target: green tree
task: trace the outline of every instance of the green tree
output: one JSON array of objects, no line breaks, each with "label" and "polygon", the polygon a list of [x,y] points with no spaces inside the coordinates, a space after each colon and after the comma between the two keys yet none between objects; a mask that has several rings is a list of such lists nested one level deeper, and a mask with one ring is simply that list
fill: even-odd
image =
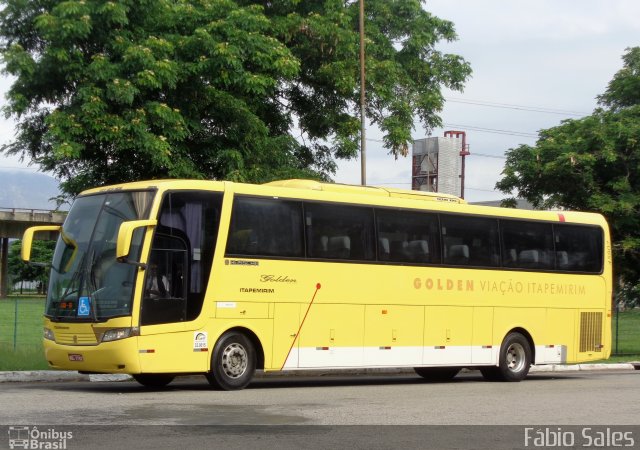
[{"label": "green tree", "polygon": [[[211,178],[258,182],[293,176],[328,178],[335,172],[336,158],[352,158],[357,154],[359,129],[358,2],[354,0],[274,0],[260,2],[237,0],[0,0],[0,51],[5,73],[15,77],[4,112],[18,119],[17,137],[2,150],[30,159],[62,180],[62,189],[71,196],[85,187],[141,179],[168,177]],[[444,104],[441,87],[459,90],[470,74],[469,65],[459,56],[444,54],[434,49],[438,41],[456,39],[453,24],[423,11],[419,0],[367,0],[367,114],[384,132],[385,147],[396,157],[407,153],[415,114],[427,130],[440,124],[438,113]]]},{"label": "green tree", "polygon": [[33,264],[25,263],[20,256],[22,244],[21,240],[16,240],[11,243],[8,256],[8,270],[10,279],[14,282],[29,281],[35,281],[41,283],[41,286],[46,287],[48,283],[49,273],[49,267],[45,265],[49,263],[52,259],[55,246],[55,241],[33,241],[32,250],[32,261],[44,264]]},{"label": "green tree", "polygon": [[508,151],[502,179],[495,186],[505,193],[517,192],[519,197],[527,199],[537,207],[545,208],[558,207],[575,210],[596,211],[605,215],[611,228],[616,271],[625,283],[636,284],[640,281],[640,47],[628,49],[623,57],[624,65],[609,84],[604,94],[598,97],[600,105],[591,115],[580,119],[563,121],[560,126],[541,131],[535,146],[524,145]]}]

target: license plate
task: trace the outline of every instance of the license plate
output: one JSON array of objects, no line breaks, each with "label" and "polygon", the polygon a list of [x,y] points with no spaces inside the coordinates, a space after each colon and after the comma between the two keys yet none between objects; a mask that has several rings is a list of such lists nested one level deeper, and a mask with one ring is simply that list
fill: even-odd
[{"label": "license plate", "polygon": [[80,354],[69,354],[68,356],[70,361],[77,361],[82,362],[83,360],[83,356]]}]

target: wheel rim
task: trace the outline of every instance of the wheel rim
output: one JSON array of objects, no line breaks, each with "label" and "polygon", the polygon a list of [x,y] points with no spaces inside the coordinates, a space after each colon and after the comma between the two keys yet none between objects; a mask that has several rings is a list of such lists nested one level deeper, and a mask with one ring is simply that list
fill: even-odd
[{"label": "wheel rim", "polygon": [[232,343],[225,348],[222,354],[222,367],[225,375],[231,378],[239,378],[246,372],[249,360],[247,352],[243,346],[237,343]]},{"label": "wheel rim", "polygon": [[506,354],[506,358],[507,368],[512,372],[520,372],[524,367],[526,358],[526,354],[524,348],[521,344],[517,343],[512,343],[508,348]]}]

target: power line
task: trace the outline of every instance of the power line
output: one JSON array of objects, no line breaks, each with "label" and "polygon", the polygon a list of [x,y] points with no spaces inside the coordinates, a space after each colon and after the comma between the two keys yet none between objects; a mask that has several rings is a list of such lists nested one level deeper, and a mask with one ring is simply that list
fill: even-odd
[{"label": "power line", "polygon": [[37,171],[40,169],[33,167],[18,167],[4,166],[0,166],[0,169],[22,170],[28,170]]},{"label": "power line", "polygon": [[[380,187],[392,185],[404,186],[408,185],[412,185],[412,183],[410,182],[384,182],[386,183],[375,184],[371,186],[378,186]],[[465,186],[465,189],[469,189],[478,191],[491,192],[498,192],[494,189],[480,188],[473,187],[469,187]]]},{"label": "power line", "polygon": [[[506,159],[506,155],[496,155],[480,153],[473,152],[472,151],[471,156],[475,156],[491,158],[498,159]],[[367,138],[368,139],[365,140],[373,142],[382,143],[384,142],[381,140]]]},{"label": "power line", "polygon": [[590,113],[552,108],[522,105],[503,103],[485,101],[457,98],[445,98],[446,101],[450,102],[497,108],[526,111],[551,114],[568,115],[581,117],[589,115]]},{"label": "power line", "polygon": [[465,186],[465,189],[467,189],[479,191],[496,193],[499,192],[494,189],[478,188]]},{"label": "power line", "polygon": [[477,156],[490,158],[501,159],[506,159],[506,156],[504,155],[492,155],[488,154],[478,153],[473,152],[472,154],[471,152],[471,156]]},{"label": "power line", "polygon": [[539,136],[533,133],[508,130],[497,129],[480,127],[458,124],[452,124],[448,123],[446,124],[442,124],[446,127],[450,127],[474,131],[513,136],[524,137],[528,137],[535,138]]},{"label": "power line", "polygon": [[[535,133],[525,132],[510,130],[497,129],[457,124],[446,123],[442,125],[447,128],[456,128],[458,129],[497,134],[520,137],[536,138],[539,136]],[[380,140],[372,139],[368,138],[365,140],[373,142],[384,143],[384,141]]]}]

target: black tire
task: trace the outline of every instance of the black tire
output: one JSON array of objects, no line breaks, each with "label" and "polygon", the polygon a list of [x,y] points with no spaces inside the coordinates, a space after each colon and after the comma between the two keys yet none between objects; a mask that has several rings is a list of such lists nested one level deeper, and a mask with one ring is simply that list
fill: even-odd
[{"label": "black tire", "polygon": [[133,377],[138,383],[145,387],[157,389],[166,387],[170,383],[172,382],[175,377],[173,375],[165,374],[134,374]]},{"label": "black tire", "polygon": [[[514,332],[507,335],[500,348],[499,363],[498,367],[489,368],[487,372],[490,378],[498,381],[517,382],[522,381],[528,374],[532,361],[532,352],[530,344],[526,337],[519,333]],[[486,376],[484,370],[482,374]]]},{"label": "black tire", "polygon": [[449,381],[455,377],[461,369],[460,367],[414,367],[415,372],[423,378],[429,381],[433,381],[440,382]]},{"label": "black tire", "polygon": [[251,381],[255,373],[257,360],[255,349],[250,339],[245,335],[239,332],[226,332],[218,341],[215,346],[212,357],[210,370],[206,376],[210,384],[215,388],[221,390],[237,390],[245,388]]}]

